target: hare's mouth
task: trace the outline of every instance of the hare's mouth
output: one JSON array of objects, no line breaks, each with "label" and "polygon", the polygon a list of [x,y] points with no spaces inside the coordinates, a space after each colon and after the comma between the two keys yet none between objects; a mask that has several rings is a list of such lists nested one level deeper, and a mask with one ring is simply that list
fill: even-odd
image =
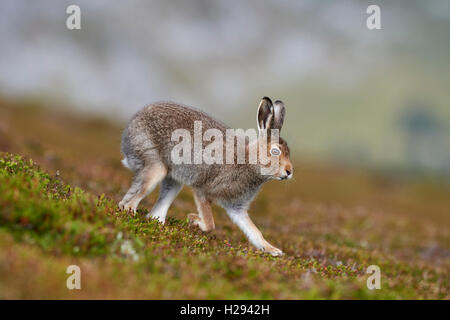
[{"label": "hare's mouth", "polygon": [[293,174],[291,172],[291,174],[278,177],[276,178],[279,180],[288,180],[292,178]]}]

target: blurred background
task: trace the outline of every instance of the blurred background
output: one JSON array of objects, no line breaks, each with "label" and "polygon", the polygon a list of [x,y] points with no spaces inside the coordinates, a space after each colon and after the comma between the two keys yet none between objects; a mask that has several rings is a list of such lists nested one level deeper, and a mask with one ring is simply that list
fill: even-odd
[{"label": "blurred background", "polygon": [[[0,95],[5,99],[31,100],[60,109],[72,108],[78,112],[95,114],[123,122],[145,105],[157,100],[171,100],[199,107],[234,127],[255,127],[255,113],[260,98],[265,95],[284,100],[287,107],[287,119],[282,133],[296,157],[384,170],[393,175],[415,175],[425,173],[449,178],[450,174],[450,2],[446,0],[422,1],[293,1],[282,0],[264,1],[248,0],[236,2],[211,0],[180,1],[50,1],[1,0],[0,6]],[[66,7],[76,3],[81,9],[81,30],[67,30],[66,25]],[[368,4],[378,4],[381,8],[381,30],[368,30],[366,26]]]}]

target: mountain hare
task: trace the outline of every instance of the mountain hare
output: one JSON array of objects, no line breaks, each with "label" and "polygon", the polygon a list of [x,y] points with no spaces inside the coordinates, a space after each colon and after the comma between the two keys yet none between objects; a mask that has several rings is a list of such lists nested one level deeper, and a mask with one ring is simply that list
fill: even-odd
[{"label": "mountain hare", "polygon": [[[147,217],[157,219],[164,224],[168,209],[184,184],[193,189],[198,214],[188,214],[189,223],[198,226],[203,232],[209,232],[215,228],[211,207],[213,201],[225,209],[231,219],[245,234],[255,247],[274,256],[283,255],[282,251],[268,243],[248,215],[247,209],[263,183],[273,179],[282,180],[292,178],[293,168],[289,158],[289,149],[286,142],[280,137],[275,144],[272,139],[264,144],[265,150],[259,150],[259,154],[276,156],[276,170],[267,175],[261,173],[261,169],[266,168],[268,164],[263,164],[259,159],[252,164],[240,161],[208,164],[204,161],[200,163],[174,163],[171,155],[177,142],[173,138],[173,133],[178,129],[186,130],[192,136],[199,133],[195,125],[201,123],[201,138],[207,129],[214,129],[223,135],[223,142],[227,132],[230,128],[199,110],[172,102],[162,102],[149,105],[134,115],[124,131],[122,137],[121,150],[125,158],[121,162],[134,172],[134,176],[131,187],[119,204],[120,209],[135,211],[140,201],[160,183],[160,194],[156,203]],[[257,113],[257,122],[260,135],[252,140],[247,139],[243,149],[245,159],[250,158],[251,147],[258,145],[264,137],[271,136],[268,132],[279,131],[283,125],[285,110],[283,102],[278,100],[274,103],[265,96],[260,102]],[[199,155],[194,146],[194,157]],[[188,139],[189,146],[196,144]],[[205,138],[200,143],[204,148]],[[238,149],[233,146],[233,152]],[[235,154],[233,160],[237,159]]]}]

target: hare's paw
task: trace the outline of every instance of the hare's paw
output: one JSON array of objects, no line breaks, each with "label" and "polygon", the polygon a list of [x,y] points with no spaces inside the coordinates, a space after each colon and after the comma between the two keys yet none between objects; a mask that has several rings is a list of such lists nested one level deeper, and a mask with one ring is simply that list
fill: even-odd
[{"label": "hare's paw", "polygon": [[154,220],[158,220],[161,224],[165,224],[165,218],[161,216],[150,213],[149,213],[144,217],[148,220],[152,219]]},{"label": "hare's paw", "polygon": [[191,214],[188,214],[188,221],[190,225],[197,226],[204,232],[209,232],[213,229],[211,228],[207,228],[205,225],[205,224],[198,214],[193,213],[189,213]]},{"label": "hare's paw", "polygon": [[134,215],[136,212],[136,206],[132,205],[134,204],[130,202],[126,203],[122,201],[118,204],[119,209],[125,211],[132,213]]},{"label": "hare's paw", "polygon": [[199,218],[198,214],[193,213],[189,213],[187,217],[188,219],[189,224],[195,226],[199,226],[200,228],[201,221],[202,223],[200,216]]},{"label": "hare's paw", "polygon": [[268,253],[272,255],[273,256],[281,256],[285,254],[279,249],[269,244],[263,248],[263,251]]}]

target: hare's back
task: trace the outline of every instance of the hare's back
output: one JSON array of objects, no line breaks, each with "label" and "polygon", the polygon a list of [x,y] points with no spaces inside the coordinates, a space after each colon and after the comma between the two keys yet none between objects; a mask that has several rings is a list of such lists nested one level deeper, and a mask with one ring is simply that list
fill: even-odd
[{"label": "hare's back", "polygon": [[168,165],[171,150],[179,141],[172,141],[172,136],[175,130],[180,129],[184,129],[190,136],[192,144],[194,141],[194,125],[196,121],[200,121],[202,133],[206,130],[212,128],[218,129],[224,133],[228,127],[221,122],[213,118],[204,112],[195,108],[171,102],[158,102],[145,107],[132,118],[124,132],[122,142],[128,142],[133,145],[132,149],[136,150],[138,154],[145,154],[150,149],[157,151],[161,160]]},{"label": "hare's back", "polygon": [[190,134],[194,135],[194,125],[195,121],[200,121],[203,131],[210,128],[215,128],[225,132],[228,127],[219,121],[213,118],[204,112],[195,108],[171,102],[160,102],[149,105],[139,112],[136,116],[139,120],[141,127],[147,131],[156,142],[160,141],[166,143],[170,140],[175,129],[186,129]]}]

